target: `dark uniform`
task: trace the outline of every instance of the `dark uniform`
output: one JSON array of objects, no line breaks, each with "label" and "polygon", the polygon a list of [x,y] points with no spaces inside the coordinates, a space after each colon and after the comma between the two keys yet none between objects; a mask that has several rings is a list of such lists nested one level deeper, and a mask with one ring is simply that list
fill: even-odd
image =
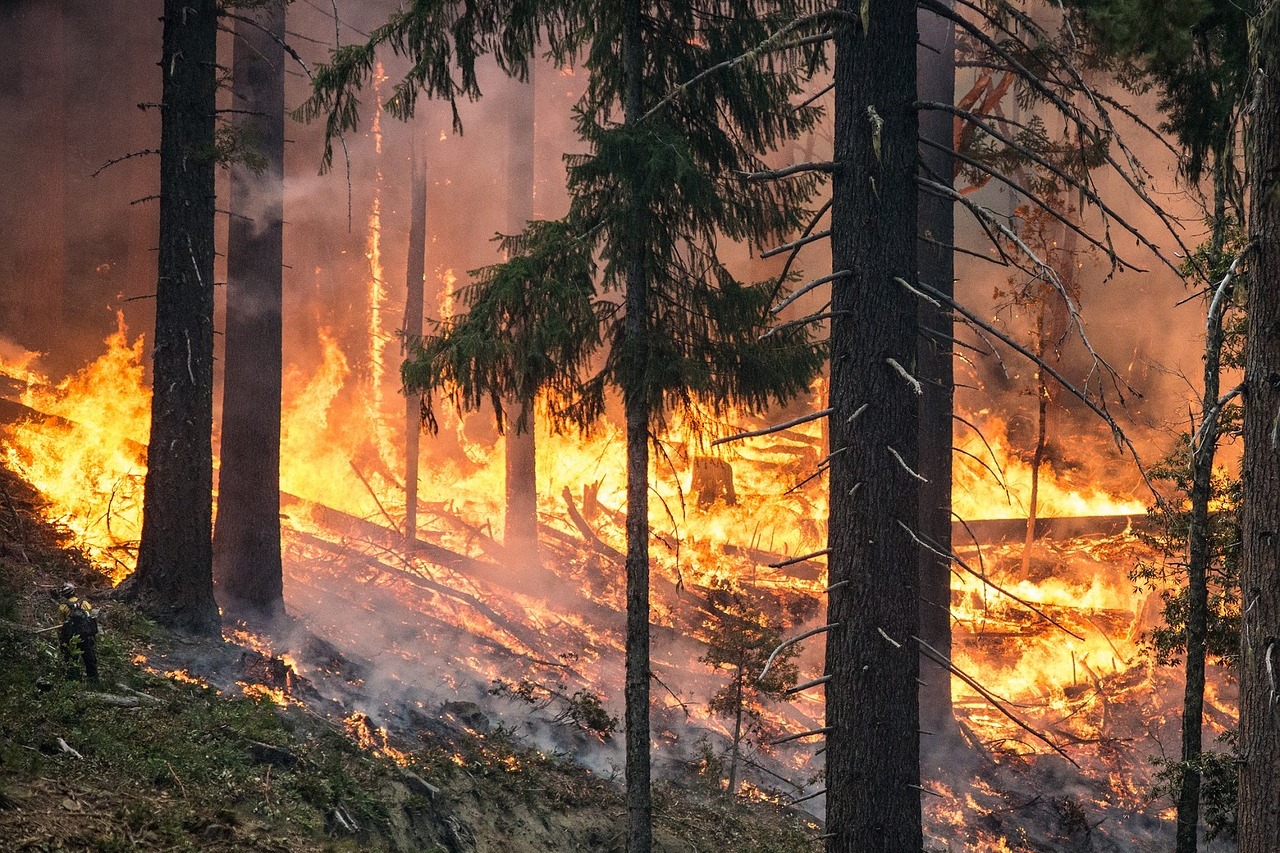
[{"label": "dark uniform", "polygon": [[90,602],[73,595],[58,609],[65,619],[59,630],[59,645],[69,679],[80,679],[80,662],[83,661],[85,674],[90,681],[98,681],[99,676],[96,649],[96,638],[99,630],[97,615]]}]

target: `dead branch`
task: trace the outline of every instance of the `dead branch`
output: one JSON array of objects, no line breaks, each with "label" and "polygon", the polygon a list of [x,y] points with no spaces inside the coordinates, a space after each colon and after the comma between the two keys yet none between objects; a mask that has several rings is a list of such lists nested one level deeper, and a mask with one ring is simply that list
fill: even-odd
[{"label": "dead branch", "polygon": [[748,181],[757,181],[778,179],[806,172],[815,172],[830,173],[835,171],[837,164],[832,161],[816,161],[796,164],[783,168],[753,172],[738,172],[739,176]]},{"label": "dead branch", "polygon": [[766,565],[770,568],[781,568],[830,554],[831,548],[824,548],[824,549],[784,560],[776,563],[770,563]]},{"label": "dead branch", "polygon": [[983,573],[976,572],[958,555],[953,552],[944,552],[925,535],[917,533],[898,518],[897,523],[917,544],[939,557],[953,562],[978,579],[984,584],[1001,593],[1032,611],[1051,624],[1079,640],[1085,640],[1082,636],[1071,630],[1054,619],[1034,604],[1001,587]]},{"label": "dead branch", "polygon": [[834,729],[830,726],[823,726],[825,727],[805,731],[786,736],[782,738],[770,741],[769,745],[774,746],[793,741],[809,737],[820,736],[824,736]]},{"label": "dead branch", "polygon": [[811,281],[794,291],[770,310],[771,315],[776,315],[798,299],[820,286],[853,275],[851,270],[841,270]]},{"label": "dead branch", "polygon": [[711,442],[711,447],[726,443],[780,432],[796,426],[829,416],[833,410],[826,408],[776,425],[755,430],[740,433],[720,438]]},{"label": "dead branch", "polygon": [[762,252],[759,256],[763,259],[767,259],[787,251],[799,248],[805,245],[830,237],[831,233],[830,228],[822,231],[816,232]]},{"label": "dead branch", "polygon": [[790,696],[827,683],[831,680],[832,676],[827,675],[796,685],[784,691],[783,696]]},{"label": "dead branch", "polygon": [[832,623],[808,631],[782,642],[770,655],[757,680],[762,680],[767,676],[772,664],[779,653],[788,647],[815,635],[829,631],[839,626],[840,623]]},{"label": "dead branch", "polygon": [[562,493],[571,520],[591,548],[619,565],[625,565],[626,561],[625,555],[602,540],[587,523],[578,510],[568,487],[566,486]]},{"label": "dead branch", "polygon": [[913,635],[912,639],[916,641],[924,652],[932,661],[958,677],[975,690],[998,711],[1032,736],[1043,742],[1077,768],[1080,766],[1060,747],[1046,736],[1022,720],[1006,707],[997,697],[984,687],[975,679],[953,664],[951,660],[922,639]]},{"label": "dead branch", "polygon": [[397,534],[401,533],[400,527],[391,516],[382,503],[377,494],[365,476],[353,460],[349,460],[350,466],[366,489],[372,498],[388,524]]}]

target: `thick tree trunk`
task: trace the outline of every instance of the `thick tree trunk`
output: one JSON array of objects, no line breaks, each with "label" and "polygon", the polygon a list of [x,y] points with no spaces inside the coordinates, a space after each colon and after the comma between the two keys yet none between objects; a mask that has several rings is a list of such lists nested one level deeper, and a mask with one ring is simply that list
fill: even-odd
[{"label": "thick tree trunk", "polygon": [[[415,154],[411,171],[411,204],[409,245],[406,269],[406,305],[402,331],[405,347],[401,354],[407,355],[408,346],[421,340],[423,330],[427,196],[427,163]],[[405,428],[406,432],[406,508],[404,533],[407,548],[416,541],[420,437],[421,431],[420,403],[418,395],[406,392]]]},{"label": "thick tree trunk", "polygon": [[[535,432],[533,401],[513,401],[513,421],[505,434],[506,468],[506,507],[503,544],[529,561],[537,562],[537,488]],[[508,114],[507,211],[507,229],[512,235],[521,232],[533,216],[535,100],[532,81],[513,87],[514,94]],[[513,426],[523,417],[527,425],[523,430]]]},{"label": "thick tree trunk", "polygon": [[252,618],[275,618],[284,612],[279,514],[282,347],[284,108],[284,54],[285,10],[283,2],[270,2],[254,10],[242,10],[257,26],[238,19],[234,27],[232,99],[234,122],[248,151],[261,161],[230,165],[230,219],[228,231],[225,348],[218,510],[213,542],[214,574],[220,600],[227,612]]},{"label": "thick tree trunk", "polygon": [[[954,333],[952,314],[943,308],[921,300],[919,307],[918,375],[925,391],[920,401],[919,472],[928,482],[920,484],[919,530],[941,553],[951,552],[951,484],[954,377],[951,338]],[[954,291],[954,202],[920,191],[918,261],[920,280],[950,296]],[[953,23],[930,11],[917,11],[920,41],[916,54],[919,99],[951,105],[955,97],[955,32]],[[950,560],[920,548],[920,637],[949,659],[951,653]],[[920,699],[921,728],[930,733],[922,743],[926,755],[934,744],[942,755],[951,748],[958,732],[951,705],[951,674],[922,657]],[[947,149],[941,151],[929,145],[920,146],[921,163],[934,180],[951,185],[955,166],[949,152],[953,141],[953,117],[935,109],[920,114],[919,135]]]},{"label": "thick tree trunk", "polygon": [[1247,171],[1250,181],[1251,286],[1248,293],[1244,409],[1244,433],[1241,591],[1244,611],[1242,621],[1240,726],[1239,853],[1272,853],[1280,848],[1280,662],[1280,520],[1280,388],[1280,52],[1280,4],[1266,0],[1250,27],[1252,61],[1257,64]]},{"label": "thick tree trunk", "polygon": [[[627,457],[626,573],[625,708],[625,753],[626,799],[628,815],[627,853],[650,853],[652,846],[652,808],[650,746],[649,516],[648,511],[649,425],[650,411],[648,391],[644,381],[648,356],[648,271],[645,267],[643,245],[633,238],[626,270],[624,345],[629,368],[622,389],[625,418]],[[644,58],[641,28],[641,0],[624,0],[622,7],[622,58],[624,78],[623,110],[625,123],[632,126],[642,117],[644,106],[642,84]]]},{"label": "thick tree trunk", "polygon": [[160,183],[160,227],[153,366],[153,393],[148,465],[144,493],[144,515],[137,569],[125,593],[161,624],[206,634],[220,630],[212,583],[212,441],[214,194],[214,125],[215,111],[217,11],[215,0],[165,0],[162,62],[163,88]]},{"label": "thick tree trunk", "polygon": [[861,8],[856,0],[840,0],[843,18],[836,29],[834,177],[832,223],[833,270],[851,273],[833,284],[831,342],[830,591],[827,643],[827,853],[919,853],[923,846],[919,789],[918,693],[919,557],[910,532],[918,523],[917,427],[918,399],[914,381],[918,326],[916,298],[894,278],[910,282],[916,277],[916,166],[915,3],[892,0]]}]

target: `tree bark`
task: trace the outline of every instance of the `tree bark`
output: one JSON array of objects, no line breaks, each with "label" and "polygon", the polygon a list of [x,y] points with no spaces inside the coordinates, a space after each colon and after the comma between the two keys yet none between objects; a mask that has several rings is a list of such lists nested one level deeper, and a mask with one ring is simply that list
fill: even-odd
[{"label": "tree bark", "polygon": [[[1205,426],[1201,444],[1191,446],[1191,466],[1190,517],[1188,525],[1188,606],[1186,624],[1186,650],[1181,749],[1182,772],[1176,809],[1176,853],[1194,853],[1198,848],[1201,775],[1194,767],[1202,752],[1202,738],[1206,653],[1208,637],[1208,573],[1213,558],[1210,531],[1211,480],[1218,439],[1217,428]],[[1211,288],[1209,299],[1210,310],[1207,316],[1201,418],[1211,417],[1220,392],[1221,359],[1224,334],[1221,310],[1216,310]],[[1209,268],[1216,269],[1221,265],[1226,225],[1224,168],[1221,157],[1214,157],[1214,228],[1209,257]]]},{"label": "tree bark", "polygon": [[[627,250],[624,337],[628,365],[623,393],[627,456],[626,576],[625,709],[625,765],[628,820],[627,853],[650,853],[652,846],[652,806],[650,748],[649,518],[648,513],[649,424],[650,412],[648,393],[644,380],[648,358],[648,272],[645,266],[643,244],[634,238]],[[641,27],[641,0],[624,0],[622,7],[622,56],[624,79],[623,112],[626,125],[635,125],[644,114],[643,83],[644,60]]]},{"label": "tree bark", "polygon": [[[421,340],[423,330],[427,195],[427,168],[425,160],[414,154],[411,172],[411,207],[409,245],[406,269],[406,305],[402,331],[405,347],[401,354],[407,354],[408,346]],[[406,509],[404,530],[406,549],[416,541],[420,439],[421,431],[420,402],[417,396],[406,391],[405,427],[406,431]]]},{"label": "tree bark", "polygon": [[[506,508],[504,530],[504,545],[527,560],[537,561],[537,491],[535,426],[532,400],[513,401],[514,420],[505,433],[506,482]],[[520,233],[533,217],[535,96],[531,78],[528,83],[513,86],[513,99],[508,113],[507,210],[507,227],[510,234]],[[522,419],[527,423],[523,430],[514,427]]]},{"label": "tree bark", "polygon": [[835,39],[835,125],[832,236],[833,269],[852,272],[833,283],[831,340],[830,591],[826,659],[831,680],[827,685],[827,853],[919,853],[923,846],[919,784],[918,692],[919,556],[910,533],[918,521],[917,441],[918,397],[905,373],[916,369],[918,323],[916,298],[894,278],[916,279],[917,202],[915,181],[917,140],[915,53],[917,38],[914,2],[891,0],[863,8],[854,0],[841,0]]},{"label": "tree bark", "polygon": [[1273,0],[1264,0],[1250,26],[1250,55],[1257,68],[1247,160],[1250,189],[1249,231],[1253,249],[1247,305],[1247,332],[1243,418],[1244,452],[1242,467],[1242,618],[1240,726],[1239,853],[1270,853],[1280,848],[1280,727],[1280,530],[1280,419],[1280,248],[1280,46],[1280,6]]},{"label": "tree bark", "polygon": [[237,19],[234,28],[232,99],[235,127],[255,162],[237,161],[230,165],[230,221],[228,231],[225,348],[218,509],[213,544],[215,581],[224,610],[253,618],[271,619],[284,613],[279,513],[282,362],[284,103],[284,58],[285,6],[275,1],[240,12],[257,24]]},{"label": "tree bark", "polygon": [[217,9],[215,0],[165,0],[162,62],[163,90],[160,181],[160,227],[153,365],[153,392],[148,465],[144,489],[144,516],[137,568],[125,593],[158,622],[175,628],[216,635],[220,626],[212,585],[212,460],[214,169]]},{"label": "tree bark", "polygon": [[[919,473],[929,482],[920,484],[919,530],[945,554],[951,551],[951,484],[954,375],[951,338],[954,334],[952,314],[944,308],[920,301],[918,308],[922,334],[918,340],[918,376],[925,390],[920,402],[919,449]],[[919,215],[919,279],[948,295],[954,295],[954,253],[948,246],[954,242],[954,202],[921,191],[918,195]],[[955,32],[953,22],[921,9],[916,13],[921,41],[916,53],[919,99],[951,105],[955,98]],[[948,658],[951,654],[950,560],[920,549],[920,637]],[[940,754],[949,750],[959,737],[951,705],[951,674],[934,664],[924,665],[922,657],[920,699],[921,728],[930,733],[921,744],[928,755],[930,745],[937,745]],[[955,166],[950,151],[953,141],[953,117],[937,109],[919,115],[920,136],[941,145],[945,150],[926,145],[920,148],[921,163],[932,179],[951,185]]]}]

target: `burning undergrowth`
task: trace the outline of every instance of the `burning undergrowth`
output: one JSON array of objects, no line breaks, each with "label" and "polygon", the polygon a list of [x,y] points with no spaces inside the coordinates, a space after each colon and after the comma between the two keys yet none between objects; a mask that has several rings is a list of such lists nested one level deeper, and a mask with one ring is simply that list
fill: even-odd
[{"label": "burning undergrowth", "polygon": [[[538,553],[500,543],[502,442],[469,440],[464,422],[443,423],[463,452],[439,454],[423,477],[417,537],[405,537],[403,491],[383,440],[359,429],[368,412],[349,413],[355,380],[336,341],[325,337],[323,364],[296,375],[286,412],[284,473],[285,591],[292,621],[267,639],[230,627],[231,650],[187,654],[180,646],[146,663],[155,671],[326,716],[352,739],[395,762],[411,744],[459,728],[480,744],[504,737],[589,768],[604,780],[621,778],[621,746],[614,734],[621,709],[624,506],[618,437],[607,429],[587,439],[541,432]],[[1176,753],[1178,686],[1171,670],[1149,665],[1141,634],[1152,627],[1158,608],[1134,593],[1128,574],[1146,547],[1125,526],[1093,520],[1094,533],[1062,529],[1024,553],[1021,533],[994,535],[999,523],[957,526],[960,557],[953,588],[956,742],[926,748],[925,803],[933,846],[947,851],[1155,849],[1172,834],[1149,759]],[[734,670],[707,662],[714,640],[760,628],[794,635],[816,626],[825,605],[823,435],[815,422],[746,442],[720,457],[673,425],[663,439],[653,498],[653,742],[656,767],[667,779],[721,787],[734,727],[708,706]],[[76,423],[96,406],[69,402],[103,391],[94,369],[108,364],[134,387],[107,391],[146,410],[137,350],[120,332],[102,362],[55,388],[27,368],[10,369],[22,404],[7,412],[6,459],[50,497],[49,518],[64,522],[107,574],[117,581],[130,565],[141,502],[133,495],[145,466],[134,422],[126,435]],[[812,739],[770,744],[822,725],[821,687],[753,705],[739,748],[741,793],[822,813],[821,749]],[[957,460],[958,503],[971,515],[1017,528],[1027,467],[1010,448],[999,421],[988,416],[957,435],[968,454]],[[1047,465],[1040,473],[1041,514],[1122,517],[1140,505],[1090,489],[1083,467],[1059,478]],[[796,646],[795,678],[803,682],[821,675],[821,640]],[[1210,698],[1210,719],[1223,731],[1235,716],[1227,681]],[[80,454],[63,463],[57,453],[69,442]]]}]

